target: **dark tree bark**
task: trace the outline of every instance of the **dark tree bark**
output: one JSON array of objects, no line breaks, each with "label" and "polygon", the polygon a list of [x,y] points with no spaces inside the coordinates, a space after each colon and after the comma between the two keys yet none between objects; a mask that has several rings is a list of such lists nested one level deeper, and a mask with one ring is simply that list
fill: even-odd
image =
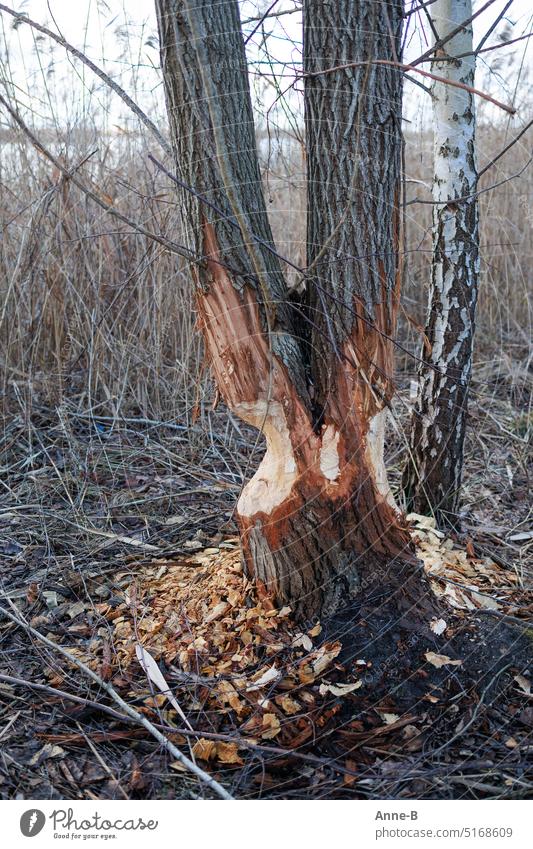
[{"label": "dark tree bark", "polygon": [[[402,135],[401,131],[402,75],[397,68],[367,64],[370,59],[395,59],[401,55],[402,0],[386,2],[338,0],[334,3],[308,0],[304,8],[304,66],[307,74],[305,92],[308,177],[308,308],[313,327],[310,356],[316,407],[323,425],[323,442],[336,443],[341,471],[333,486],[345,493],[342,505],[343,522],[350,530],[350,542],[367,560],[372,554],[392,558],[409,549],[406,533],[398,519],[383,460],[383,442],[387,405],[393,393],[393,343],[400,284],[399,251]],[[324,74],[324,69],[361,62],[361,67],[351,67]]]},{"label": "dark tree bark", "polygon": [[[417,396],[410,431],[410,454],[403,481],[409,506],[421,514],[433,513],[441,524],[456,524],[460,493],[469,386],[471,373],[479,265],[479,244],[476,159],[475,154],[475,102],[472,92],[436,81],[432,87],[434,125],[433,254],[428,316],[425,334],[430,353],[423,348]],[[448,63],[436,63],[435,72],[451,81],[473,86],[475,70],[471,25],[464,28],[445,44],[444,55],[465,57]],[[437,0],[430,8],[436,32],[442,39],[472,14],[472,0]]]},{"label": "dark tree bark", "polygon": [[[305,307],[291,305],[267,218],[257,158],[245,54],[236,2],[156,0],[167,105],[179,179],[209,199],[218,213],[185,190],[181,197],[191,249],[207,259],[194,270],[198,312],[208,355],[219,390],[228,406],[240,417],[264,432],[267,443],[265,458],[238,500],[237,515],[248,573],[265,586],[279,604],[288,603],[300,618],[334,611],[360,591],[384,580],[385,573],[397,588],[401,581],[400,606],[409,607],[426,589],[421,577],[406,582],[402,562],[414,576],[416,569],[408,532],[390,496],[383,461],[383,415],[392,392],[392,350],[387,337],[393,333],[399,284],[398,259],[401,132],[401,74],[394,69],[374,66],[306,78],[306,121],[309,149],[309,258],[312,268]],[[401,2],[309,0],[305,13],[305,71],[312,74],[338,62],[394,57],[400,52]]]}]

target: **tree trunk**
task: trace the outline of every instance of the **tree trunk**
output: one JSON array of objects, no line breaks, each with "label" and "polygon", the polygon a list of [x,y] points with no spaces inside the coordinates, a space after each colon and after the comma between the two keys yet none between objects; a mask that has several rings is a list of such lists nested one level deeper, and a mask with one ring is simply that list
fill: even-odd
[{"label": "tree trunk", "polygon": [[[392,390],[392,351],[387,336],[393,333],[397,297],[400,166],[401,77],[397,71],[383,66],[306,78],[306,121],[309,140],[309,258],[314,265],[305,306],[294,305],[289,298],[267,219],[258,164],[243,39],[236,0],[222,4],[200,0],[156,0],[168,112],[179,180],[196,190],[180,194],[190,247],[206,260],[193,270],[197,285],[197,308],[207,353],[219,389],[230,410],[266,434],[266,456],[238,499],[237,516],[247,570],[281,604],[290,604],[295,616],[306,618],[335,611],[364,587],[383,581],[386,572],[395,586],[406,583],[398,564],[414,562],[409,535],[389,493],[383,461],[383,415]],[[388,3],[311,0],[305,11],[305,65],[308,72],[320,70],[313,55],[342,60],[393,58],[393,48],[400,51],[401,1]],[[401,594],[407,608],[417,594],[415,585]],[[198,192],[213,205],[201,202]]]},{"label": "tree trunk", "polygon": [[[393,337],[399,293],[399,248],[402,136],[401,132],[402,74],[397,68],[367,64],[370,59],[398,59],[401,53],[402,0],[376,4],[373,0],[337,0],[333,4],[320,0],[308,0],[304,8],[304,67],[307,74],[305,88],[308,212],[307,228],[308,272],[307,313],[312,329],[309,356],[313,381],[315,417],[321,423],[322,441],[335,448],[338,471],[329,488],[344,531],[343,545],[357,552],[361,567],[410,554],[409,541],[392,499],[383,459],[383,444],[387,405],[393,393]],[[351,67],[324,74],[325,69],[361,62],[360,67]]]},{"label": "tree trunk", "polygon": [[[432,87],[434,123],[434,187],[433,259],[426,335],[431,349],[420,369],[418,393],[412,420],[410,438],[410,459],[404,474],[404,485],[409,505],[420,513],[434,513],[441,522],[454,523],[459,501],[467,411],[468,392],[471,374],[475,311],[478,285],[479,255],[477,181],[475,150],[475,105],[473,95],[468,91],[436,81]],[[472,0],[438,0],[429,7],[438,34],[442,39],[472,14]],[[448,62],[435,62],[435,72],[449,80],[474,86],[475,57],[471,55]],[[437,56],[457,56],[473,51],[472,28],[469,24],[437,52]]]}]

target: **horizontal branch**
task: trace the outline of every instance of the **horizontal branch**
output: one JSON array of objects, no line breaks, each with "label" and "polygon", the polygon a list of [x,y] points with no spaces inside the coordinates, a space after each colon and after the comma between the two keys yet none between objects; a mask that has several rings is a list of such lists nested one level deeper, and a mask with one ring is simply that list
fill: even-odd
[{"label": "horizontal branch", "polygon": [[[469,194],[454,198],[449,198],[437,201],[428,199],[414,198],[406,202],[406,207],[415,204],[436,206],[441,207],[445,207],[449,205],[454,205],[465,202],[497,188],[521,176],[533,161],[533,157],[530,157],[523,167],[517,172],[493,184],[482,189],[477,190]],[[483,171],[478,174],[478,179],[495,161],[494,159]],[[505,152],[504,150],[497,158]]]},{"label": "horizontal branch", "polygon": [[443,56],[433,57],[423,61],[431,62],[432,64],[439,63],[448,63],[471,56],[476,56],[529,39],[533,37],[533,33],[529,32],[515,38],[507,40],[503,40],[495,44],[451,56]]},{"label": "horizontal branch", "polygon": [[259,15],[245,19],[241,23],[243,26],[251,23],[260,22],[260,23],[264,20],[271,18],[279,18],[283,16],[290,15],[302,11],[300,6],[295,6],[294,8],[286,10],[282,10],[275,12],[270,11],[265,14]]},{"label": "horizontal branch", "polygon": [[302,79],[319,76],[343,70],[371,65],[377,65],[394,67],[405,72],[414,72],[432,80],[438,82],[467,91],[488,101],[512,115],[516,113],[516,109],[501,102],[494,98],[490,95],[480,90],[461,82],[450,80],[447,78],[422,69],[409,64],[383,59],[373,59],[369,60],[347,63],[335,66],[319,71],[311,72],[297,75],[297,79]]}]

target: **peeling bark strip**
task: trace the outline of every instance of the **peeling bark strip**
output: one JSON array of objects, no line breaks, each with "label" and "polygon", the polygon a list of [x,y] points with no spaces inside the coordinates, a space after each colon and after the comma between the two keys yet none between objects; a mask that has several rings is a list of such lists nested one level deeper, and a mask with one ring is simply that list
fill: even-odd
[{"label": "peeling bark strip", "polygon": [[[471,374],[475,311],[477,298],[479,265],[478,206],[475,194],[477,188],[477,174],[475,154],[475,102],[471,92],[436,82],[432,87],[434,118],[434,182],[433,261],[426,332],[432,351],[420,368],[419,385],[410,434],[411,458],[404,474],[404,484],[408,499],[416,511],[422,513],[434,512],[441,520],[452,521],[459,502],[469,383]],[[437,0],[430,8],[436,31],[442,39],[472,14],[471,0]],[[452,80],[472,86],[474,82],[475,56],[466,56],[460,60],[439,65],[439,72]],[[446,43],[444,55],[453,56],[471,52],[473,48],[471,24]],[[465,197],[469,199],[455,204],[453,199]]]},{"label": "peeling bark strip", "polygon": [[[382,334],[393,334],[397,299],[400,157],[401,75],[391,67],[372,68],[366,76],[352,70],[328,81],[330,94],[319,81],[306,84],[306,115],[309,144],[310,262],[315,261],[317,248],[328,244],[323,259],[315,264],[306,307],[312,322],[302,325],[290,303],[279,260],[265,245],[273,244],[264,201],[256,151],[247,67],[236,1],[156,0],[168,113],[179,179],[212,201],[223,217],[188,191],[180,196],[190,247],[207,261],[193,272],[197,286],[197,307],[208,356],[220,393],[233,412],[266,434],[267,450],[261,464],[241,494],[236,511],[247,569],[280,604],[289,603],[297,617],[333,612],[365,586],[387,579],[408,606],[426,585],[417,577],[408,593],[396,561],[413,562],[409,536],[391,498],[383,462],[384,404],[392,392],[392,349]],[[388,3],[309,0],[305,15],[306,63],[311,62],[310,45],[324,63],[350,55],[394,57],[400,51],[401,1]],[[356,162],[357,138],[365,157],[364,168]]]}]

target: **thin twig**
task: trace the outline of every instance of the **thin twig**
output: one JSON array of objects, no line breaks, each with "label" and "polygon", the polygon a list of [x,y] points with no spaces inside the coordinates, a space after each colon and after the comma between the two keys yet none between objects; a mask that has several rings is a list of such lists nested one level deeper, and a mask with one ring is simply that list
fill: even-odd
[{"label": "thin twig", "polygon": [[478,175],[478,179],[498,161],[504,154],[508,152],[531,127],[533,124],[533,119],[526,124],[526,125],[511,141],[508,145],[502,149],[499,154],[490,161],[484,168],[479,171]]},{"label": "thin twig", "polygon": [[462,32],[471,22],[481,14],[495,2],[495,0],[490,0],[478,9],[468,18],[464,20],[444,37],[432,45],[432,47],[426,51],[411,64],[416,65],[428,59],[433,59],[433,54],[440,49],[458,34]]},{"label": "thin twig", "polygon": [[483,46],[489,38],[492,33],[496,28],[503,17],[511,5],[513,4],[514,0],[509,0],[504,7],[499,13],[493,23],[485,33],[477,46],[474,50],[474,54],[477,55],[483,47]]},{"label": "thin twig", "polygon": [[172,150],[170,145],[151,120],[122,88],[107,74],[82,52],[69,43],[60,35],[33,20],[26,15],[18,12],[0,3],[0,10],[5,12],[15,18],[18,23],[24,23],[55,41],[88,67],[110,88],[119,96],[154,136],[167,154],[171,154]]},{"label": "thin twig", "polygon": [[[172,727],[172,733],[191,738],[204,738],[210,740],[236,743],[239,747],[260,751],[270,755],[290,757],[323,766],[326,765],[343,774],[356,775],[354,771],[344,767],[336,762],[333,758],[326,758],[292,749],[283,748],[278,746],[261,744],[242,736],[228,733],[192,730],[188,728]],[[128,715],[123,714],[104,704],[80,697],[59,689],[10,675],[0,674],[0,680],[14,685],[45,692],[62,699],[68,700],[103,712],[120,721],[135,725],[139,723]],[[18,714],[9,721],[10,727],[16,719]],[[158,723],[154,723],[154,727],[162,727]],[[50,739],[50,735],[46,735],[45,739]],[[169,726],[164,726],[167,731]]]},{"label": "thin twig", "polygon": [[115,719],[127,722],[133,722],[132,718],[108,706],[98,702],[69,693],[66,691],[43,684],[3,673],[0,673],[0,681],[17,686],[22,686],[39,691],[44,692],[55,697],[71,701],[84,706],[107,713]]},{"label": "thin twig", "polygon": [[319,76],[342,70],[369,65],[378,65],[398,68],[404,72],[414,72],[432,80],[441,83],[465,90],[486,100],[497,106],[512,115],[516,114],[516,109],[499,101],[488,94],[467,84],[452,80],[417,67],[413,64],[409,64],[383,59],[373,59],[347,63],[335,66],[318,71],[310,72],[297,75],[297,79],[304,79],[308,77]]},{"label": "thin twig", "polygon": [[66,177],[83,192],[102,208],[129,226],[135,231],[144,236],[161,244],[170,251],[179,255],[191,262],[201,262],[200,258],[187,248],[163,237],[147,230],[141,225],[133,221],[121,213],[111,204],[105,201],[89,188],[49,150],[35,135],[26,124],[16,109],[0,94],[0,102],[18,126],[41,153]]},{"label": "thin twig", "polygon": [[245,47],[251,39],[263,24],[265,19],[269,17],[272,10],[277,4],[280,0],[273,0],[272,4],[268,7],[265,13],[261,16],[260,16],[256,25],[251,32],[244,41]]},{"label": "thin twig", "polygon": [[[234,798],[221,784],[187,757],[173,744],[147,718],[143,716],[123,699],[110,683],[105,681],[85,664],[66,649],[50,640],[22,619],[4,608],[0,606],[0,615],[4,616],[53,650],[59,653],[107,692],[110,697],[120,706],[125,713],[148,730],[151,734],[161,745],[165,749],[188,770],[220,797],[226,800],[230,800]],[[16,606],[11,605],[15,611]]]}]

